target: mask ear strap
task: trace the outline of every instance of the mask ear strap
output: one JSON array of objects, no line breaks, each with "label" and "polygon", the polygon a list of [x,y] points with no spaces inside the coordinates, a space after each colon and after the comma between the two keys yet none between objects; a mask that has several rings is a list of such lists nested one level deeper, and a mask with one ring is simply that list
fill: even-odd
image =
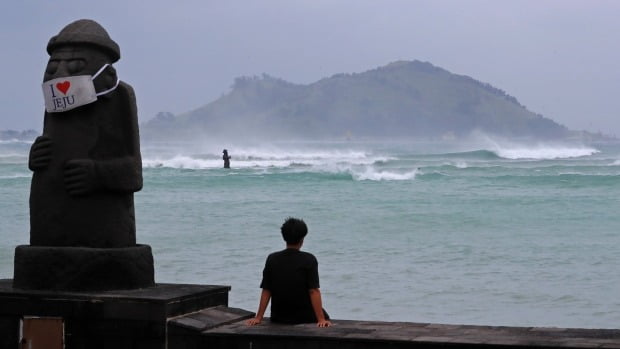
[{"label": "mask ear strap", "polygon": [[109,66],[111,65],[107,63],[103,65],[91,78],[91,80],[93,80],[99,75]]},{"label": "mask ear strap", "polygon": [[[96,96],[100,96],[108,93],[116,89],[120,82],[120,80],[117,76],[117,80],[114,86],[107,90],[96,93]],[[111,64],[105,63],[91,78],[91,80],[93,80],[105,70]]]},{"label": "mask ear strap", "polygon": [[117,78],[116,84],[112,87],[111,88],[104,91],[102,91],[98,93],[96,93],[96,96],[100,96],[108,93],[116,89],[120,82],[120,80],[121,79]]}]

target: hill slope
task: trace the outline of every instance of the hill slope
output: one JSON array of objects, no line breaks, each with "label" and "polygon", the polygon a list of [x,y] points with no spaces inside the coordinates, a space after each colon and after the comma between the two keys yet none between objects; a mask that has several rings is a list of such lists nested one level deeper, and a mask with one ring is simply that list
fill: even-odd
[{"label": "hill slope", "polygon": [[143,126],[143,134],[147,137],[186,138],[195,135],[222,138],[316,139],[371,138],[458,138],[476,131],[512,138],[563,138],[570,133],[565,127],[529,111],[514,98],[503,91],[465,76],[457,75],[427,63],[418,61],[406,62],[400,61],[372,70],[355,74],[339,74],[308,85],[298,85],[268,76],[237,78],[228,94],[198,109],[175,117],[168,113],[163,113]]}]

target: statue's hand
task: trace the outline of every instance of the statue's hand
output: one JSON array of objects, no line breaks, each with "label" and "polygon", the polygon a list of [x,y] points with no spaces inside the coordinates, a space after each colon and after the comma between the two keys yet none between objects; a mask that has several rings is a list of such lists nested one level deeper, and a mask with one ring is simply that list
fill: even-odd
[{"label": "statue's hand", "polygon": [[49,137],[45,136],[38,136],[35,140],[30,150],[29,159],[28,165],[30,170],[35,171],[40,170],[48,166],[51,159],[52,153],[52,141]]},{"label": "statue's hand", "polygon": [[64,178],[65,186],[69,194],[73,196],[85,195],[91,193],[95,190],[96,184],[95,167],[93,161],[89,159],[75,159],[67,161],[64,170]]}]

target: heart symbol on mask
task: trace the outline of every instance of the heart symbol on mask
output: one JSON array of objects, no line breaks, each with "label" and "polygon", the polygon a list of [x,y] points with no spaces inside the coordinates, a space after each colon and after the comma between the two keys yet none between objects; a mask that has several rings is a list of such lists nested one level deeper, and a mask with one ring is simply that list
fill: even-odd
[{"label": "heart symbol on mask", "polygon": [[68,90],[69,90],[70,86],[70,81],[64,81],[64,82],[56,84],[56,88],[64,94],[66,95]]}]

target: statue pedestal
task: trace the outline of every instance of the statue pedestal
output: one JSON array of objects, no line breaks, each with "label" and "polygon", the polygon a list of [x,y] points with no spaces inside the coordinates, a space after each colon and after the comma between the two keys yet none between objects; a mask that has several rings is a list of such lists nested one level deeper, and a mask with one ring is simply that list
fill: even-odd
[{"label": "statue pedestal", "polygon": [[167,321],[172,318],[211,307],[228,304],[229,286],[173,284],[158,284],[152,287],[139,289],[89,292],[37,290],[24,290],[13,287],[13,279],[0,280],[0,348],[17,349],[20,338],[20,322],[31,317],[47,317],[61,319],[64,330],[64,341],[66,349],[77,348],[130,348],[134,349],[149,348],[158,348],[165,349],[167,344]]},{"label": "statue pedestal", "polygon": [[154,268],[152,252],[149,245],[137,245],[130,247],[118,248],[63,247],[22,245],[16,247],[15,251],[13,287],[22,289],[37,290],[94,291],[145,288],[154,286]]}]

